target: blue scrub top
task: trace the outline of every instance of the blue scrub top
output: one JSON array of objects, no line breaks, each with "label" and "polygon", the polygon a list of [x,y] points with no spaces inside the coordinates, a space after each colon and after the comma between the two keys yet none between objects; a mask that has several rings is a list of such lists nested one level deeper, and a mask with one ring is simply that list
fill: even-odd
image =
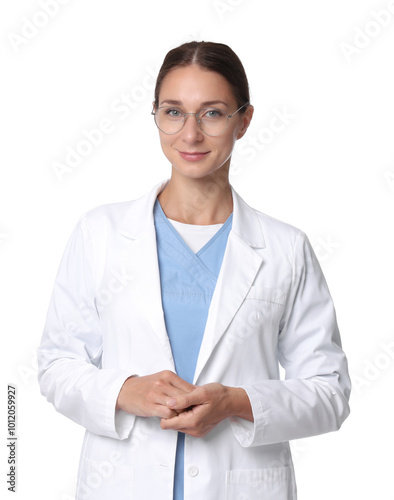
[{"label": "blue scrub top", "polygon": [[[224,224],[204,246],[196,254],[190,249],[165,215],[157,198],[154,207],[154,216],[161,287],[162,303],[166,327],[171,346],[177,375],[192,384],[199,352],[205,328],[209,308],[223,259],[229,233],[232,226],[232,213]],[[179,432],[176,457],[174,485],[174,500],[183,500],[184,478],[184,434]]]}]

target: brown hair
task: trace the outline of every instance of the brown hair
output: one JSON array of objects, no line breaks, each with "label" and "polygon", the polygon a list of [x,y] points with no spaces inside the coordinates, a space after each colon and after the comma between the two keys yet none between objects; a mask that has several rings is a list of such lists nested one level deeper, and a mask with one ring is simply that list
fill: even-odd
[{"label": "brown hair", "polygon": [[[225,78],[231,86],[235,98],[239,107],[250,101],[248,82],[244,68],[239,58],[231,48],[224,44],[220,43],[200,41],[201,42],[193,41],[181,45],[169,51],[165,57],[157,78],[154,97],[155,106],[158,107],[159,103],[159,94],[163,80],[170,71],[178,67],[183,67],[196,64],[205,69],[217,72]],[[239,111],[244,112],[246,107]]]}]

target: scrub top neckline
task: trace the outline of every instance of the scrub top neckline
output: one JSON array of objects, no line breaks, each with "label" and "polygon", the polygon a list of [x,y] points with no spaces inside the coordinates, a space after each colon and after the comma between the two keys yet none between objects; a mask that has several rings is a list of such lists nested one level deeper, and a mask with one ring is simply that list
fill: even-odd
[{"label": "scrub top neckline", "polygon": [[156,204],[158,211],[162,218],[171,230],[181,242],[184,247],[190,253],[194,256],[200,256],[203,252],[207,250],[212,243],[225,231],[228,226],[232,223],[233,214],[232,212],[222,226],[212,237],[199,251],[195,253],[187,244],[176,230],[174,226],[173,226],[168,218],[165,214],[161,206],[160,202],[158,198],[156,198]]}]

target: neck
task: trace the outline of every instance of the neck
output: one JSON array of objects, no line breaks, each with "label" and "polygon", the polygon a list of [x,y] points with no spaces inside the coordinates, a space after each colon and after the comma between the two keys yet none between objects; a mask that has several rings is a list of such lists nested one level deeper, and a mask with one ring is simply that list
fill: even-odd
[{"label": "neck", "polygon": [[172,175],[170,180],[164,189],[158,196],[159,201],[166,216],[171,219],[184,223],[190,224],[207,225],[224,223],[233,211],[233,203],[231,189],[228,178],[228,171],[219,171],[206,177],[195,179],[186,177],[179,174],[173,169]]}]

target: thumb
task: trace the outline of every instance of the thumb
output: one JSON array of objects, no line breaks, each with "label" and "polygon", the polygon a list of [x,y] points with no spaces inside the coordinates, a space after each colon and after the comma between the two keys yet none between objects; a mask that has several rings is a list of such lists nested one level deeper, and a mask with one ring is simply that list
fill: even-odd
[{"label": "thumb", "polygon": [[166,403],[169,408],[176,410],[184,410],[190,407],[201,403],[201,399],[198,395],[198,391],[196,389],[188,394],[183,395],[173,398],[168,399]]}]

